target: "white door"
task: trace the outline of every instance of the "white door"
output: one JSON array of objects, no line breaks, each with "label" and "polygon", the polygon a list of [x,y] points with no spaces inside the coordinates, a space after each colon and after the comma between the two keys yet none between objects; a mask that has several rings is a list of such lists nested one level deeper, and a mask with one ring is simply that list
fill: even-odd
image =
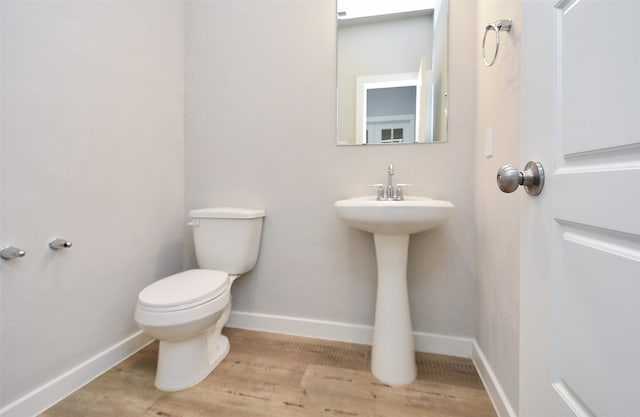
[{"label": "white door", "polygon": [[542,161],[547,173],[546,187],[540,197],[523,198],[521,232],[521,302],[520,417],[640,417],[640,199],[640,24],[640,1],[588,0],[561,1],[523,0],[522,7],[522,101],[521,164],[530,159]]}]

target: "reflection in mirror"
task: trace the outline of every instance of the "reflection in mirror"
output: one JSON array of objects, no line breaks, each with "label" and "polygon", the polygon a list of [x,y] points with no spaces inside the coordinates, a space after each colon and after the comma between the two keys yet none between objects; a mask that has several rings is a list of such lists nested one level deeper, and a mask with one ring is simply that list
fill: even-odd
[{"label": "reflection in mirror", "polygon": [[417,125],[415,120],[416,110],[416,86],[407,86],[405,87],[395,87],[371,89],[367,90],[366,105],[366,124],[365,143],[373,144],[388,143],[410,143],[415,141],[416,134],[415,130]]},{"label": "reflection in mirror", "polygon": [[344,145],[441,142],[447,140],[447,27],[448,13],[447,0],[338,0],[338,57],[338,121],[337,144]]}]

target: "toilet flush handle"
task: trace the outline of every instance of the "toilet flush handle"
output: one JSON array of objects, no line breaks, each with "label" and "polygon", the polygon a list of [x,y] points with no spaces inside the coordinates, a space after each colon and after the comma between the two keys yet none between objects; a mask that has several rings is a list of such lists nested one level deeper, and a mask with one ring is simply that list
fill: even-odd
[{"label": "toilet flush handle", "polygon": [[187,223],[187,226],[195,227],[199,226],[200,223],[199,220],[195,219],[196,220],[192,220]]}]

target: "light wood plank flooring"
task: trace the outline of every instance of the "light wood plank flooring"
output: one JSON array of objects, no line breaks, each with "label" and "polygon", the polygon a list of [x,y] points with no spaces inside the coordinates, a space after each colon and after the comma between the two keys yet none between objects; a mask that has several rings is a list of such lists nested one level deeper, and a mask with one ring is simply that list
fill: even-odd
[{"label": "light wood plank flooring", "polygon": [[357,417],[361,416],[374,417],[496,417],[495,413],[472,362],[468,359],[421,353],[417,354],[418,380],[405,387],[391,387],[377,381],[369,371],[371,348],[367,346],[227,328],[225,332],[231,341],[231,353],[205,380],[193,388],[175,393],[164,393],[155,389],[153,384],[157,354],[157,342],[142,350],[40,415],[46,417],[132,416],[159,417]]}]

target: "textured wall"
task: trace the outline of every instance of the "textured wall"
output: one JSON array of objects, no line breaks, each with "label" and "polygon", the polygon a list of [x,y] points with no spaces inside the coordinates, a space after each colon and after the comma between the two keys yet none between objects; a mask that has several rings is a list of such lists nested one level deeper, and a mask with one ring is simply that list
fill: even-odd
[{"label": "textured wall", "polygon": [[[183,5],[177,2],[124,2],[2,1],[1,43],[2,57],[2,161],[1,237],[3,245],[13,244],[27,251],[26,258],[1,263],[1,408],[136,332],[133,314],[138,292],[151,281],[182,269],[184,179],[183,174]],[[54,252],[47,247],[47,239],[58,234],[74,242],[71,249]]]}]

